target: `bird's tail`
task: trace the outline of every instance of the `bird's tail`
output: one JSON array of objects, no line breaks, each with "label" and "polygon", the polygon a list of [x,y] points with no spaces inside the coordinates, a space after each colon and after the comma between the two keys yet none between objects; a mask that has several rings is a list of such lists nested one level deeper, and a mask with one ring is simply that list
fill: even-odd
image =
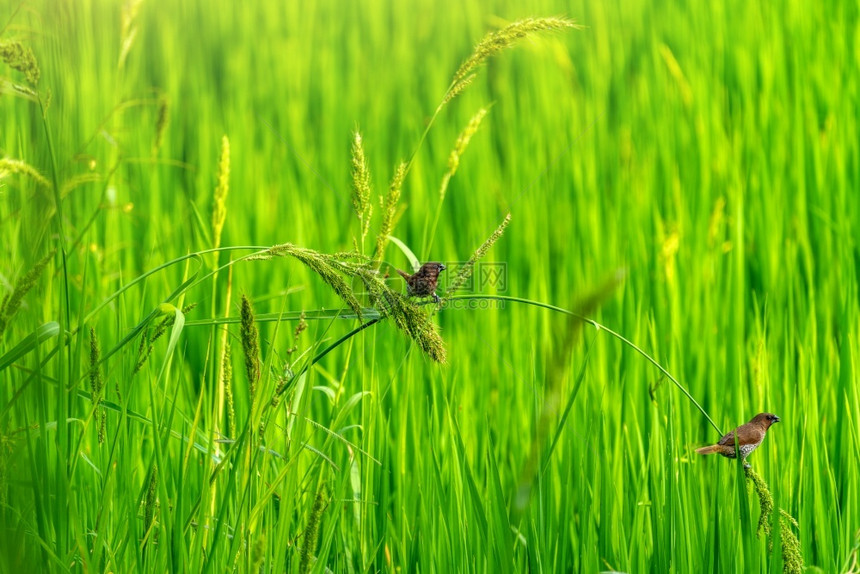
[{"label": "bird's tail", "polygon": [[404,279],[408,279],[412,276],[411,275],[401,270],[397,269],[396,268],[397,273],[403,277]]},{"label": "bird's tail", "polygon": [[696,450],[697,454],[706,455],[715,453],[719,451],[719,445],[709,445]]}]

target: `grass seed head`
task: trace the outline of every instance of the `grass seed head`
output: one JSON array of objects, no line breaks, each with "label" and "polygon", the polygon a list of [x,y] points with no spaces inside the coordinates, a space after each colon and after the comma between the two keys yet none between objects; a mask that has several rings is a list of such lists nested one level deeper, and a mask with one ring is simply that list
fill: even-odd
[{"label": "grass seed head", "polygon": [[745,469],[746,476],[750,481],[759,499],[760,507],[760,515],[757,528],[757,535],[764,531],[766,537],[771,535],[771,516],[773,509],[773,499],[768,486],[759,474],[750,467]]},{"label": "grass seed head", "polygon": [[155,156],[163,143],[163,139],[169,119],[169,103],[168,99],[164,97],[160,99],[157,114],[155,130],[155,136],[153,146],[153,156]]},{"label": "grass seed head", "polygon": [[222,362],[222,384],[225,391],[225,395],[227,403],[228,427],[229,436],[234,438],[237,436],[236,431],[236,425],[235,408],[233,390],[233,382],[232,359],[231,346],[228,341],[225,347]]},{"label": "grass seed head", "polygon": [[0,161],[0,179],[10,174],[18,174],[25,175],[29,177],[38,184],[44,187],[50,188],[51,184],[38,170],[23,161],[3,157]]},{"label": "grass seed head", "polygon": [[247,296],[243,295],[241,304],[240,337],[245,360],[246,375],[248,380],[250,397],[252,404],[256,391],[257,383],[260,376],[260,353],[258,332],[254,317],[253,310],[250,301]]},{"label": "grass seed head", "polygon": [[325,488],[321,488],[316,495],[307,526],[304,532],[304,538],[301,550],[301,555],[299,573],[304,574],[311,571],[312,559],[317,546],[320,519],[326,507],[326,500]]},{"label": "grass seed head", "polygon": [[0,335],[2,335],[11,320],[15,315],[19,309],[24,297],[35,285],[43,270],[54,257],[55,251],[53,250],[40,260],[26,273],[18,279],[12,292],[5,297],[0,305]]},{"label": "grass seed head", "polygon": [[371,177],[363,146],[361,134],[357,131],[354,135],[352,150],[352,176],[353,180],[352,199],[354,210],[360,222],[362,243],[368,233],[372,214],[372,204],[370,200],[371,192]]},{"label": "grass seed head", "polygon": [[148,532],[153,523],[157,502],[158,466],[153,464],[153,466],[145,499],[144,516],[144,531]]},{"label": "grass seed head", "polygon": [[382,222],[377,236],[374,260],[379,261],[382,259],[384,250],[388,242],[388,238],[393,230],[398,205],[401,195],[402,185],[406,174],[407,166],[406,162],[401,162],[396,169],[387,193],[382,204]]},{"label": "grass seed head", "polygon": [[[782,545],[781,549],[784,567],[783,572],[787,574],[799,574],[803,572],[803,559],[798,538],[790,527],[799,528],[797,521],[784,510],[780,508],[777,528],[779,528]],[[766,537],[769,537],[768,549],[772,551],[773,543],[771,519],[774,508],[773,499],[768,486],[762,477],[751,468],[745,468],[746,477],[751,483],[758,497],[760,506],[760,515],[757,530],[757,535],[764,531]]]},{"label": "grass seed head", "polygon": [[266,545],[266,539],[265,534],[261,532],[256,536],[252,546],[251,555],[251,567],[250,572],[260,572],[265,555]]},{"label": "grass seed head", "polygon": [[449,285],[446,291],[446,297],[454,292],[467,282],[473,273],[475,264],[485,256],[489,250],[502,236],[511,219],[511,214],[508,213],[501,224],[497,228],[485,241],[459,270]]},{"label": "grass seed head", "polygon": [[100,345],[95,331],[93,327],[90,328],[90,354],[89,375],[92,395],[91,399],[95,412],[94,416],[98,422],[98,438],[99,444],[103,444],[105,440],[106,424],[106,414],[103,409],[99,408],[102,397],[104,385],[104,381],[100,365]]},{"label": "grass seed head", "polygon": [[230,149],[228,136],[224,135],[222,141],[217,183],[214,194],[214,199],[212,217],[213,241],[215,249],[220,246],[221,236],[226,216],[226,199],[229,189],[230,155]]},{"label": "grass seed head", "polygon": [[470,120],[466,127],[459,135],[449,157],[448,164],[449,173],[453,176],[456,172],[459,166],[460,158],[465,151],[472,137],[478,130],[482,121],[488,112],[485,108],[481,108]]},{"label": "grass seed head", "polygon": [[455,82],[452,87],[445,95],[441,104],[442,107],[447,104],[468,88],[478,75],[475,72]]},{"label": "grass seed head", "polygon": [[798,527],[797,521],[785,511],[780,508],[780,520],[782,546],[783,572],[786,574],[802,574],[804,570],[804,564],[799,539],[789,526],[792,525],[796,528]]},{"label": "grass seed head", "polygon": [[38,83],[40,76],[40,68],[33,52],[31,48],[23,46],[20,42],[6,42],[0,44],[0,60],[12,68],[24,74],[27,81],[31,86],[35,87]]},{"label": "grass seed head", "polygon": [[515,22],[498,31],[489,33],[478,43],[473,52],[455,73],[452,84],[452,90],[457,87],[460,82],[465,79],[477,68],[485,63],[487,59],[499,53],[512,46],[519,40],[538,32],[578,27],[574,22],[565,18],[551,17],[549,18],[529,18]]},{"label": "grass seed head", "polygon": [[348,306],[360,317],[362,313],[362,306],[346,282],[329,261],[336,260],[331,256],[327,257],[311,249],[303,248],[288,243],[272,247],[268,253],[274,256],[291,256],[299,260],[323,279]]}]

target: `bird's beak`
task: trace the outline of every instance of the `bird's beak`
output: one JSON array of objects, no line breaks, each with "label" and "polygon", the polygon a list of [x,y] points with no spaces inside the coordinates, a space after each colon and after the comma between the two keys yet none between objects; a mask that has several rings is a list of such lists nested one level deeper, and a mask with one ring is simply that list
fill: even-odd
[{"label": "bird's beak", "polygon": [[781,422],[781,420],[778,416],[774,415],[774,418],[773,423]]},{"label": "bird's beak", "polygon": [[441,271],[446,269],[446,267],[445,265],[440,263],[439,266],[439,270]]}]

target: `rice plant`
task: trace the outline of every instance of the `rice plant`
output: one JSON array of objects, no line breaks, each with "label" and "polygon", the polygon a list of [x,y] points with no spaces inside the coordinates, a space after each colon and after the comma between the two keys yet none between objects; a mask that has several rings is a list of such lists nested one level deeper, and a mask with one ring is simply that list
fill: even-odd
[{"label": "rice plant", "polygon": [[[663,2],[408,3],[319,1],[238,5],[74,2],[61,5],[35,0],[7,5],[0,30],[0,570],[80,572],[857,572],[860,541],[860,397],[858,393],[858,242],[860,238],[855,7],[840,3],[682,5]],[[694,452],[757,412],[777,412],[782,422],[743,464]],[[396,270],[413,272],[425,262],[444,262],[438,300],[412,296]]]}]

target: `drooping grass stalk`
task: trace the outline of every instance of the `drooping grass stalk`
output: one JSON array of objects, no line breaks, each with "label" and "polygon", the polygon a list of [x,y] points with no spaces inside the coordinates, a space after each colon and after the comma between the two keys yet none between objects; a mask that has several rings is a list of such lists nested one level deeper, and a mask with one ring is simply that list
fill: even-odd
[{"label": "drooping grass stalk", "polygon": [[23,161],[9,158],[0,158],[0,180],[10,174],[21,174],[27,176],[40,185],[47,188],[51,188],[51,183],[35,168]]},{"label": "drooping grass stalk", "polygon": [[283,256],[288,255],[297,259],[319,275],[322,280],[331,287],[338,296],[357,314],[361,314],[362,306],[347,283],[333,265],[334,258],[330,256],[325,256],[311,249],[303,248],[290,244],[283,244],[269,248],[261,257]]},{"label": "drooping grass stalk", "polygon": [[787,512],[783,509],[779,509],[779,515],[775,520],[772,515],[774,507],[773,500],[769,487],[762,477],[750,467],[746,467],[744,471],[747,478],[759,498],[760,514],[756,533],[758,537],[763,531],[768,541],[768,550],[772,552],[774,540],[771,524],[776,522],[781,542],[781,552],[783,560],[783,573],[788,574],[801,574],[804,570],[804,563],[799,540],[790,527],[799,528],[797,521]]},{"label": "drooping grass stalk", "polygon": [[700,412],[712,426],[719,435],[723,434],[719,427],[689,392],[671,373],[640,347],[622,335],[590,318],[573,311],[567,310],[560,307],[527,299],[509,296],[497,295],[462,295],[449,297],[447,301],[483,299],[512,302],[525,304],[577,317],[600,331],[604,331],[635,351],[646,359],[677,387],[684,395]]},{"label": "drooping grass stalk", "polygon": [[357,258],[357,263],[346,260],[350,254],[325,255],[307,248],[302,248],[289,244],[282,244],[271,248],[267,254],[258,257],[288,255],[296,258],[314,271],[350,306],[357,316],[362,317],[363,309],[354,292],[345,281],[343,276],[359,280],[367,292],[376,311],[385,317],[390,317],[398,328],[417,343],[420,349],[436,362],[444,363],[446,359],[444,343],[434,323],[430,320],[429,316],[401,294],[394,291],[381,279],[368,258],[352,255]]},{"label": "drooping grass stalk", "polygon": [[499,54],[514,45],[520,40],[539,32],[575,28],[579,27],[571,20],[563,18],[527,18],[513,23],[495,32],[488,33],[475,47],[472,53],[460,67],[454,75],[445,94],[427,124],[412,155],[407,163],[407,173],[440,112],[448,103],[461,94],[472,84],[476,76],[476,72],[489,58]]}]

